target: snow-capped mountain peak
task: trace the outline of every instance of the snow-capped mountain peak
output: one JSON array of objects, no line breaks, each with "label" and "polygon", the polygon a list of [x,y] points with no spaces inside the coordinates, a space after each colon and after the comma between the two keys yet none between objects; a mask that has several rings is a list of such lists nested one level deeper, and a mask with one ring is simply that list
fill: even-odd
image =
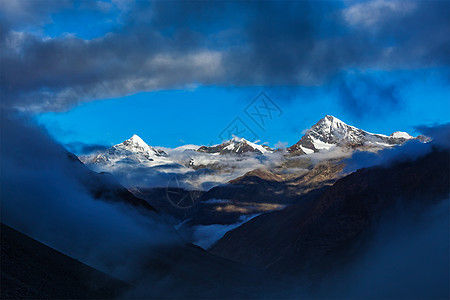
[{"label": "snow-capped mountain peak", "polygon": [[329,149],[336,146],[341,146],[354,148],[365,147],[370,147],[381,148],[388,147],[400,144],[414,137],[404,132],[395,132],[389,136],[378,134],[373,134],[350,125],[348,125],[339,119],[331,115],[327,115],[316,123],[316,124],[306,131],[305,135],[294,145],[287,149],[290,153],[301,154],[310,154],[325,149]]},{"label": "snow-capped mountain peak", "polygon": [[350,126],[348,125],[339,119],[331,115],[326,115],[324,118],[319,121],[320,122],[325,124],[331,127],[337,128],[341,127]]},{"label": "snow-capped mountain peak", "polygon": [[268,152],[272,152],[273,150],[266,146],[257,144],[236,136],[233,136],[233,138],[218,145],[210,146],[202,146],[196,151],[201,152],[215,154],[227,154],[231,153],[240,154],[248,152],[253,152],[261,154]]},{"label": "snow-capped mountain peak", "polygon": [[149,147],[138,135],[134,134],[131,138],[123,142],[123,144],[128,145],[133,145],[137,147],[145,148]]},{"label": "snow-capped mountain peak", "polygon": [[154,156],[158,156],[165,155],[165,152],[154,148],[150,146],[141,139],[138,135],[134,134],[131,138],[127,140],[120,144],[116,145],[109,149],[115,148],[113,149],[117,150],[121,150],[128,151],[134,153],[148,155],[149,157]]},{"label": "snow-capped mountain peak", "polygon": [[134,134],[131,138],[104,151],[95,155],[92,159],[88,160],[89,163],[93,163],[95,164],[108,162],[113,164],[121,162],[146,162],[151,161],[160,160],[160,157],[164,157],[168,155],[163,151],[152,147],[145,143],[138,135]]}]

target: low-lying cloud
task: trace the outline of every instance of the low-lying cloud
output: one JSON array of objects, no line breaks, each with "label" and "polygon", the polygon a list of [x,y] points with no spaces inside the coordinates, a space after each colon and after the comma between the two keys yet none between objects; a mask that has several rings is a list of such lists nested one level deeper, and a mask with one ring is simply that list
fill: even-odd
[{"label": "low-lying cloud", "polygon": [[159,221],[156,216],[145,215],[124,204],[111,204],[93,198],[85,186],[81,184],[80,176],[86,176],[88,170],[81,164],[68,160],[67,151],[52,140],[49,136],[30,124],[24,124],[13,118],[1,115],[1,170],[0,174],[1,210],[1,221],[6,224],[58,250],[119,278],[130,281],[136,274],[130,270],[136,270],[143,259],[151,254],[152,250],[156,247],[178,243],[178,238],[168,226]]},{"label": "low-lying cloud", "polygon": [[352,172],[358,169],[374,166],[388,166],[394,163],[409,161],[413,161],[420,157],[429,153],[436,148],[446,149],[450,148],[450,123],[432,126],[422,126],[416,127],[429,138],[432,140],[428,142],[422,142],[418,140],[410,140],[401,145],[379,151],[375,153],[371,152],[354,152],[351,158],[345,160],[345,165],[344,172]]},{"label": "low-lying cloud", "polygon": [[[163,148],[169,154],[168,159],[175,163],[152,166],[146,166],[145,164],[127,163],[111,165],[94,164],[90,164],[89,167],[98,172],[111,172],[125,187],[171,187],[182,188],[190,190],[208,190],[215,186],[222,184],[243,175],[248,172],[260,168],[266,168],[270,169],[279,164],[284,160],[283,154],[279,152],[258,155],[251,153],[243,155],[235,155],[231,154],[219,155],[214,155],[194,151]],[[197,170],[188,165],[191,160],[195,160]]]},{"label": "low-lying cloud", "polygon": [[232,224],[221,224],[199,225],[193,226],[192,231],[193,229],[193,243],[205,249],[208,249],[215,243],[220,239],[229,231],[234,229],[238,227],[244,223],[259,215],[260,214],[255,214],[251,215],[242,215],[239,222]]}]

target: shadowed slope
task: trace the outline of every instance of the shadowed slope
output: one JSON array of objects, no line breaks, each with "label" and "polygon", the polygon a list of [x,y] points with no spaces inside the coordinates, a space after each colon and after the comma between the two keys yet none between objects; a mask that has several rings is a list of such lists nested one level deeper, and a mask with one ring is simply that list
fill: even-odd
[{"label": "shadowed slope", "polygon": [[113,298],[119,296],[128,286],[125,282],[121,281],[84,264],[49,247],[1,223],[1,299],[36,298]]},{"label": "shadowed slope", "polygon": [[413,162],[407,162],[387,167],[379,167],[360,170],[339,180],[320,197],[279,211],[262,215],[229,232],[209,250],[214,254],[243,263],[278,271],[310,276],[321,275],[322,271],[331,269],[335,265],[364,237],[368,237],[368,230],[380,220],[381,216],[387,213],[394,216],[399,215],[400,210],[409,211],[413,214],[418,214],[439,201],[448,197],[449,185],[449,151],[436,151]]}]

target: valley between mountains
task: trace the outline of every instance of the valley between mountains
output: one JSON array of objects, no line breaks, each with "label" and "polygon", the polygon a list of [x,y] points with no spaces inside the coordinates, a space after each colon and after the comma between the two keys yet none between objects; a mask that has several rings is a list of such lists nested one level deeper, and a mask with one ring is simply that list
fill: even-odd
[{"label": "valley between mountains", "polygon": [[284,149],[273,149],[263,144],[258,144],[236,136],[220,144],[211,146],[202,146],[188,145],[173,149],[153,147],[146,144],[139,136],[134,135],[129,139],[102,152],[79,157],[89,168],[97,172],[106,172],[112,174],[137,197],[145,200],[168,218],[187,239],[206,249],[210,247],[228,231],[261,214],[282,209],[299,202],[300,198],[308,199],[319,194],[348,172],[344,171],[345,161],[355,152],[375,152],[401,145],[408,141],[415,140],[426,141],[424,136],[415,138],[404,132],[395,132],[389,136],[378,134],[373,134],[346,124],[334,116],[327,115],[310,128],[296,144]]}]

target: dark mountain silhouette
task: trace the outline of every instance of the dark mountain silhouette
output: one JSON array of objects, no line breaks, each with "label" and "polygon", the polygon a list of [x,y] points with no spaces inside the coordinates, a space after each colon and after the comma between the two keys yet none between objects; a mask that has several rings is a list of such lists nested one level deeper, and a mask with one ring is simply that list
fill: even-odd
[{"label": "dark mountain silhouette", "polygon": [[130,286],[126,283],[88,266],[45,245],[1,223],[1,299],[29,299],[70,298],[74,299],[113,298],[117,297]]},{"label": "dark mountain silhouette", "polygon": [[151,250],[153,254],[143,261],[139,270],[134,270],[138,276],[131,283],[125,283],[55,250],[21,233],[6,225],[1,224],[1,299],[91,299],[136,298],[140,299],[157,298],[209,299],[228,298],[250,298],[256,295],[283,295],[283,290],[278,287],[287,287],[291,284],[287,281],[271,287],[270,282],[277,281],[278,276],[272,274],[256,268],[251,268],[213,255],[196,246],[189,244],[155,248]]}]

